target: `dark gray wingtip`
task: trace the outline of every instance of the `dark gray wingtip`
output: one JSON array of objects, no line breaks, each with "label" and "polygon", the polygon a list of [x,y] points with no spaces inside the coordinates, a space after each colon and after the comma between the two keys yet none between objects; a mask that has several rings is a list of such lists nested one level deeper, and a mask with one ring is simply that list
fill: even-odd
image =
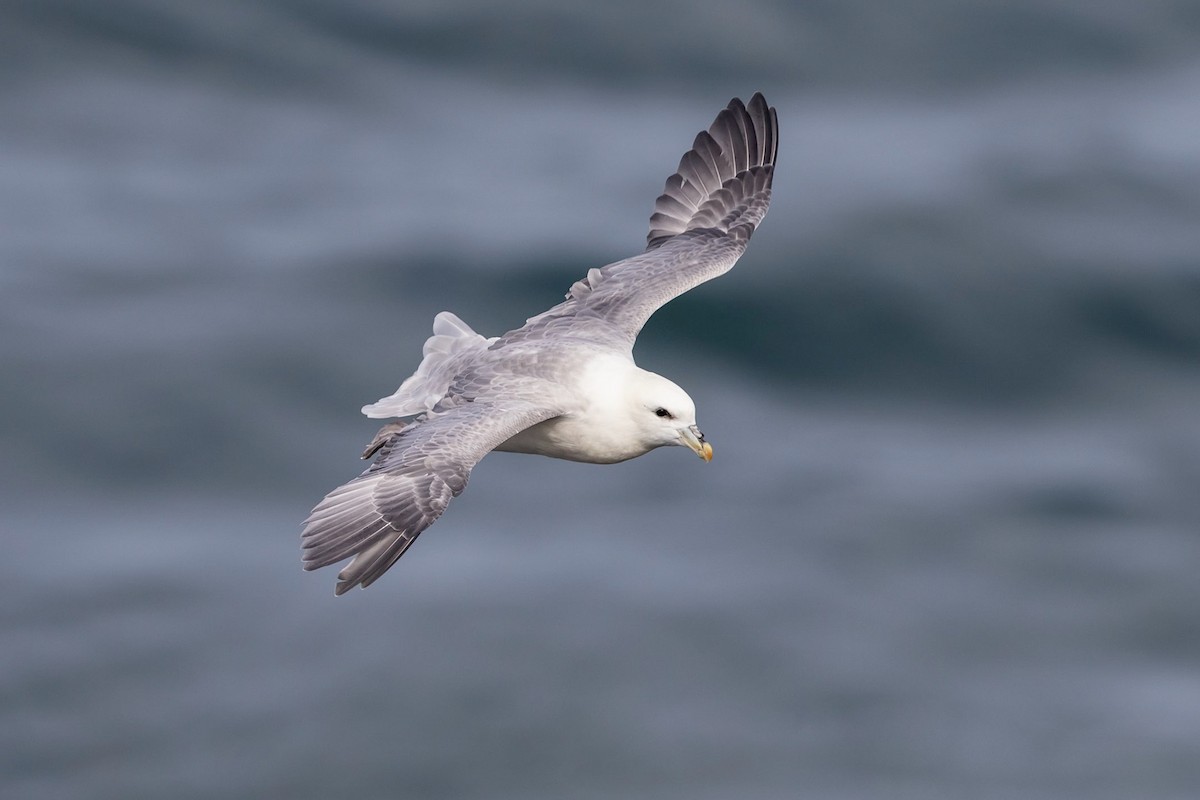
[{"label": "dark gray wingtip", "polygon": [[698,134],[691,149],[682,157],[678,169],[666,182],[663,193],[656,202],[647,237],[647,249],[652,249],[680,233],[699,228],[713,228],[727,233],[736,228],[739,238],[747,238],[764,216],[770,201],[771,184],[778,145],[778,124],[776,110],[768,105],[762,93],[756,91],[747,105],[735,97],[718,115],[709,129]]},{"label": "dark gray wingtip", "polygon": [[765,123],[763,127],[766,137],[760,149],[762,156],[762,164],[773,166],[776,162],[778,143],[778,123],[776,109],[769,106],[761,92],[756,92],[747,107],[747,112],[751,118],[760,119]]}]

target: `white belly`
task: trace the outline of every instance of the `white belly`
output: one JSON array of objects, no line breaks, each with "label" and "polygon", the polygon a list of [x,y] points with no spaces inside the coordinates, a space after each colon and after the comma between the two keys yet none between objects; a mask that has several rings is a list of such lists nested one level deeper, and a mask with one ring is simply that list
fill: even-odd
[{"label": "white belly", "polygon": [[517,434],[496,448],[497,451],[524,453],[588,463],[617,463],[643,454],[649,450],[628,439],[621,439],[579,417],[559,417],[539,423]]},{"label": "white belly", "polygon": [[659,444],[647,444],[630,415],[642,411],[631,406],[627,387],[644,373],[628,357],[611,354],[592,357],[572,388],[574,407],[562,416],[547,420],[517,434],[495,449],[503,451],[526,453],[589,463],[614,463],[640,456]]}]

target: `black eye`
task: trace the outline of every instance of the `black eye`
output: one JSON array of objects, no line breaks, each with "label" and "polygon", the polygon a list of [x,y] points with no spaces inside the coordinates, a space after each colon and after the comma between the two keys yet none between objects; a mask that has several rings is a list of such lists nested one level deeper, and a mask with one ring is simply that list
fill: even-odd
[{"label": "black eye", "polygon": [[665,408],[659,407],[654,413],[659,417],[664,418],[668,418],[672,416]]}]

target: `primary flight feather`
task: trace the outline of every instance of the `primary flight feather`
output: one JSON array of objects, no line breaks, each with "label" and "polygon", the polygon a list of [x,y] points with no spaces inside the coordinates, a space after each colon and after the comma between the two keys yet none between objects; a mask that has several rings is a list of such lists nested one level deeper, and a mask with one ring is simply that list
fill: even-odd
[{"label": "primary flight feather", "polygon": [[713,451],[696,424],[694,403],[684,390],[665,378],[635,366],[632,349],[640,329],[657,309],[678,295],[731,269],[769,207],[778,136],[777,114],[757,92],[746,105],[734,98],[707,130],[700,132],[655,203],[645,252],[594,270],[572,286],[564,301],[500,337],[484,338],[449,311],[437,315],[419,367],[394,393],[362,409],[369,418],[396,418],[381,429],[362,457],[376,459],[363,474],[326,495],[306,520],[302,538],[304,568],[310,570],[354,558],[339,574],[335,594],[377,581],[465,487],[472,467],[491,450],[537,454],[590,463],[616,463],[667,445],[686,445],[708,462]]}]

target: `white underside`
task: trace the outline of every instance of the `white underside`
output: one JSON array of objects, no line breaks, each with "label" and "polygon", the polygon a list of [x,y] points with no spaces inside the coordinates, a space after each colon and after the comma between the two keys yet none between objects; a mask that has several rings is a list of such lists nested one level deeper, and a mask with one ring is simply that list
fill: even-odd
[{"label": "white underside", "polygon": [[495,449],[499,451],[526,453],[588,463],[615,463],[639,456],[666,442],[648,443],[631,420],[627,387],[645,373],[630,360],[617,355],[594,358],[573,388],[580,405],[561,416],[540,423],[517,434]]},{"label": "white underside", "polygon": [[612,441],[602,435],[604,422],[595,418],[567,416],[545,421],[523,431],[494,449],[498,451],[524,453],[588,463],[615,463],[639,456],[656,446],[647,447],[638,442],[627,441],[622,442]]}]

